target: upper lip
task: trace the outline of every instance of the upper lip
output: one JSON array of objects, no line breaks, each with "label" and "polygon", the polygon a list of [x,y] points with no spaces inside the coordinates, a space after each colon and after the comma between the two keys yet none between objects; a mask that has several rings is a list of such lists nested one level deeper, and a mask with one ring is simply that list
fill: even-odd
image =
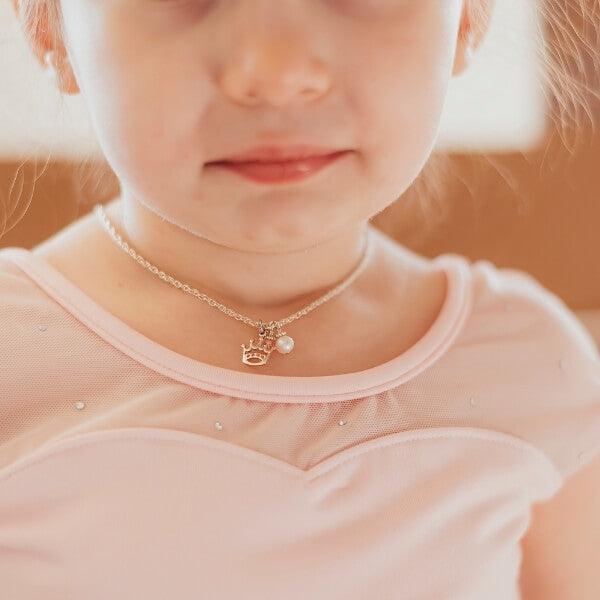
[{"label": "upper lip", "polygon": [[289,146],[268,146],[256,147],[244,152],[225,157],[211,162],[278,162],[302,159],[311,157],[324,156],[345,151],[338,149],[306,145],[291,145]]}]

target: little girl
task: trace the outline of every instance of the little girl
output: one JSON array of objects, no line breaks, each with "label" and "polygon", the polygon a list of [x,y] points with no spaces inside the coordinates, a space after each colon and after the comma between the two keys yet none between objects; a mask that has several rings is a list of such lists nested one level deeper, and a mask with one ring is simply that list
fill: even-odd
[{"label": "little girl", "polygon": [[[11,0],[38,62],[55,71],[60,92],[85,96],[103,152],[122,185],[120,195],[31,250],[13,247],[0,250],[0,597],[12,600],[200,599],[372,600],[592,600],[600,586],[598,569],[586,569],[600,553],[600,513],[592,502],[600,487],[600,358],[590,335],[561,300],[527,274],[449,253],[428,260],[386,237],[368,222],[409,188],[433,152],[449,79],[464,72],[489,26],[494,0]],[[532,522],[532,505],[544,502],[543,519]]]}]

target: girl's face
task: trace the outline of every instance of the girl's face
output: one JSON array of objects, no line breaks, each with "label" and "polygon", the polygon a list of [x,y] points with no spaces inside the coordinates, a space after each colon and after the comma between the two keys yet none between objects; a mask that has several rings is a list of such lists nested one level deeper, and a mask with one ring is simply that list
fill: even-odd
[{"label": "girl's face", "polygon": [[[357,227],[394,201],[416,178],[433,148],[450,77],[460,71],[457,44],[463,0],[61,0],[67,52],[81,92],[85,97],[104,153],[120,180],[124,198],[135,199],[178,226],[222,245],[252,251],[301,248]],[[287,145],[302,143],[353,152],[302,182],[271,185],[254,183],[227,170],[209,167],[206,163],[261,145]]]}]

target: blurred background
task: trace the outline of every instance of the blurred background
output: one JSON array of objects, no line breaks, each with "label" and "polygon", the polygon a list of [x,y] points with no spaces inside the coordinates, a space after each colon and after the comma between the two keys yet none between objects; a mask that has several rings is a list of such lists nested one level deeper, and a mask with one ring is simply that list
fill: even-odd
[{"label": "blurred background", "polygon": [[[576,313],[600,346],[600,133],[597,128],[600,117],[600,11],[597,0],[546,0],[560,20],[549,23],[534,9],[533,0],[498,0],[492,26],[469,71],[452,81],[435,153],[416,183],[393,205],[372,219],[373,224],[403,245],[429,258],[452,251],[474,260],[484,258],[499,266],[526,270],[559,297]],[[117,179],[103,159],[81,96],[61,97],[30,54],[9,2],[0,5],[0,245],[31,248],[88,212],[96,202],[107,202],[120,193]],[[539,58],[538,36],[544,37],[550,51],[551,69]],[[569,83],[568,89],[553,80],[553,69],[560,71]],[[588,12],[585,20],[577,7],[583,4]]]}]

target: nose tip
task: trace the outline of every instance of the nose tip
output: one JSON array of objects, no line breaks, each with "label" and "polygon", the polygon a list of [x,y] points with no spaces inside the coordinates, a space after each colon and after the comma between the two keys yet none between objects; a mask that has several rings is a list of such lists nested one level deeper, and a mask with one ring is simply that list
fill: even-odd
[{"label": "nose tip", "polygon": [[310,102],[323,96],[327,86],[302,82],[285,81],[285,75],[282,77],[283,81],[274,82],[271,80],[253,81],[240,90],[239,96],[237,97],[254,105],[262,103],[266,103],[278,107],[283,107],[289,104]]},{"label": "nose tip", "polygon": [[221,75],[220,84],[224,93],[236,102],[251,105],[266,103],[280,107],[290,104],[311,102],[327,94],[331,87],[331,78],[327,69],[320,60],[285,44],[266,44],[257,49],[247,49],[225,66]]}]

